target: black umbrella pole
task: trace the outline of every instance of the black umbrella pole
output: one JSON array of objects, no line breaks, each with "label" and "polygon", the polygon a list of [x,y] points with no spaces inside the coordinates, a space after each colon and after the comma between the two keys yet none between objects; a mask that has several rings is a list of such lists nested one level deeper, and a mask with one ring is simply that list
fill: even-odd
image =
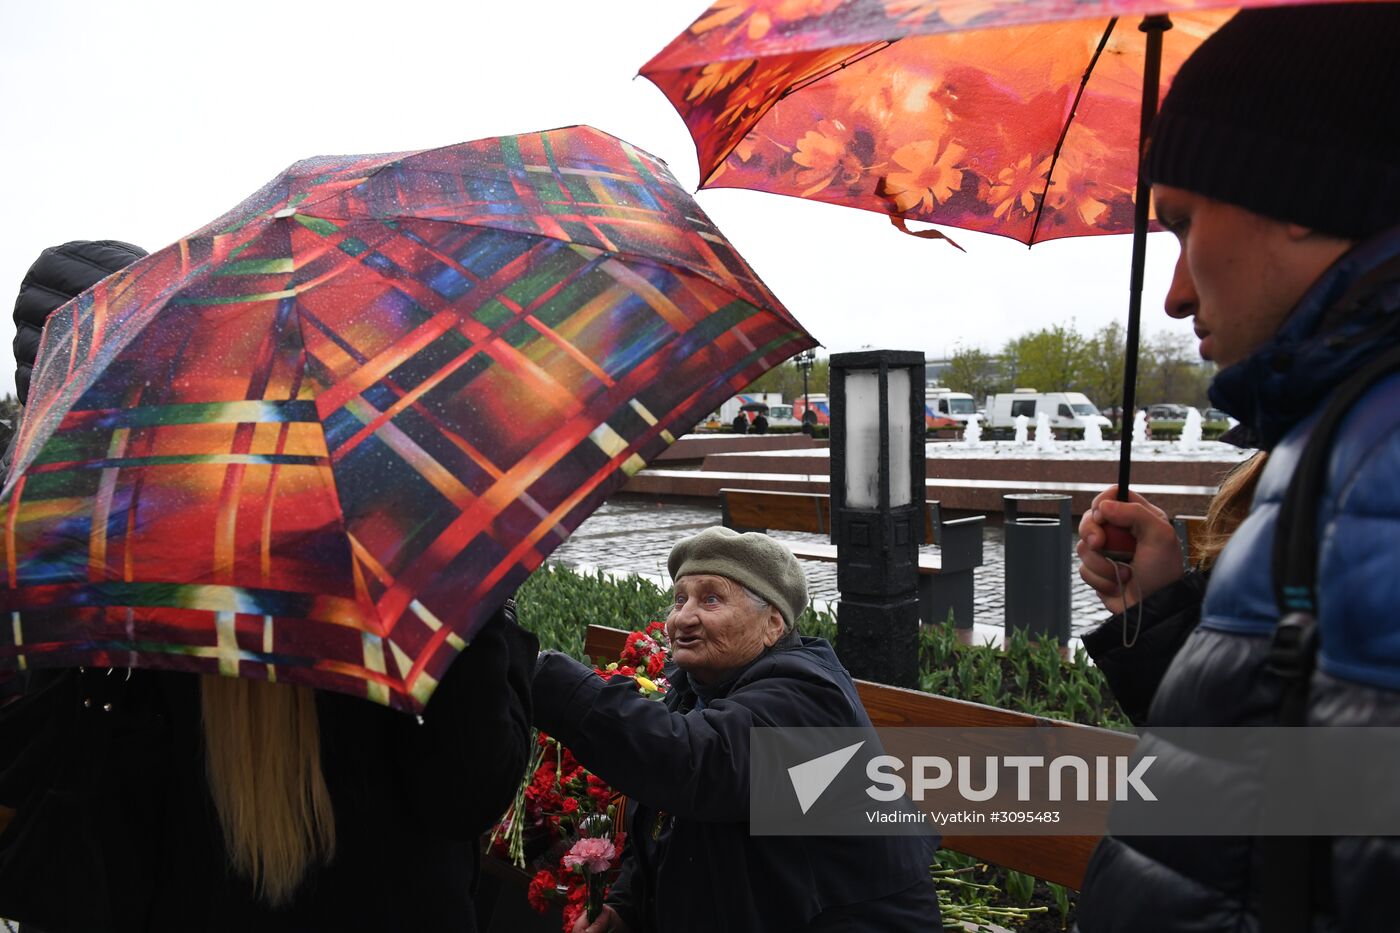
[{"label": "black umbrella pole", "polygon": [[[1162,33],[1172,25],[1165,14],[1145,17],[1139,28],[1147,35],[1141,110],[1139,165],[1136,189],[1128,319],[1126,333],[1124,380],[1120,426],[1120,458],[1117,500],[1126,502],[1129,498],[1131,462],[1131,420],[1135,415],[1142,292],[1143,288],[1150,191],[1142,166],[1142,157],[1158,107],[1162,41]],[[1108,526],[1103,553],[1112,559],[1125,562],[1131,561],[1136,542],[1124,529]]]}]

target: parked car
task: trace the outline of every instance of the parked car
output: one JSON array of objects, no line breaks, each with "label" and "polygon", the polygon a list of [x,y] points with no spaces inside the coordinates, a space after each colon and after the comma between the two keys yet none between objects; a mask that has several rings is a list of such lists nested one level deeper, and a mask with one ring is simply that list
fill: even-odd
[{"label": "parked car", "polygon": [[1209,422],[1228,422],[1230,419],[1227,413],[1217,408],[1206,408],[1203,413],[1203,420]]},{"label": "parked car", "polygon": [[1184,421],[1187,416],[1188,406],[1177,404],[1157,404],[1150,406],[1146,409],[1148,418],[1153,420],[1176,421]]}]

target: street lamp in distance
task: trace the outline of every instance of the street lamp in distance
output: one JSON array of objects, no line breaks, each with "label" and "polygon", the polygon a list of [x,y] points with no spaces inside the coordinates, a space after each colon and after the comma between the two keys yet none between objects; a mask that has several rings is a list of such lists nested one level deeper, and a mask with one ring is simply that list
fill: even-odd
[{"label": "street lamp in distance", "polygon": [[810,436],[814,436],[817,420],[811,409],[808,390],[810,372],[815,362],[815,351],[808,349],[800,352],[794,359],[794,363],[801,372],[803,377],[803,401],[802,432]]}]

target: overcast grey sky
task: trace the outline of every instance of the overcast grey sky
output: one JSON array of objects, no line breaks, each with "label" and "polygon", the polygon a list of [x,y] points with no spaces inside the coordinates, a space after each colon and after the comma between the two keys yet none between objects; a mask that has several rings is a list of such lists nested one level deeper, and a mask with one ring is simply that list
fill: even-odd
[{"label": "overcast grey sky", "polygon": [[[227,4],[166,0],[44,0],[0,0],[0,165],[5,183],[5,223],[0,229],[0,338],[7,348],[14,333],[9,311],[24,272],[42,248],[71,239],[123,238],[154,252],[220,215],[297,159],[317,154],[408,150],[577,123],[595,125],[663,158],[692,190],[698,179],[694,149],[684,125],[658,90],[635,72],[706,7],[706,0],[380,0],[245,0]],[[871,345],[947,354],[960,345],[992,350],[1025,329],[1072,320],[1085,331],[1126,316],[1130,240],[1124,236],[1059,240],[1030,249],[1007,239],[964,232],[954,234],[968,252],[902,235],[876,214],[762,193],[721,189],[698,192],[696,198],[782,301],[831,352]],[[1150,237],[1143,331],[1191,331],[1160,312],[1177,247],[1165,233]],[[13,392],[13,357],[0,351],[0,391]]]}]

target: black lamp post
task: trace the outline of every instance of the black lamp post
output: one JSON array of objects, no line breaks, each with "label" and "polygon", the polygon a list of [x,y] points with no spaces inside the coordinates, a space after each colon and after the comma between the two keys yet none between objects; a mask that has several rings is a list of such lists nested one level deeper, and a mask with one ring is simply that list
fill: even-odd
[{"label": "black lamp post", "polygon": [[909,687],[918,686],[918,550],[924,532],[924,356],[920,352],[877,350],[832,355],[830,359],[832,540],[838,549],[838,653],[854,677]]},{"label": "black lamp post", "polygon": [[815,352],[809,349],[800,352],[794,359],[794,363],[802,373],[803,381],[803,407],[802,432],[810,435],[814,434],[814,419],[809,417],[810,405],[808,386],[809,375],[815,361]]}]

